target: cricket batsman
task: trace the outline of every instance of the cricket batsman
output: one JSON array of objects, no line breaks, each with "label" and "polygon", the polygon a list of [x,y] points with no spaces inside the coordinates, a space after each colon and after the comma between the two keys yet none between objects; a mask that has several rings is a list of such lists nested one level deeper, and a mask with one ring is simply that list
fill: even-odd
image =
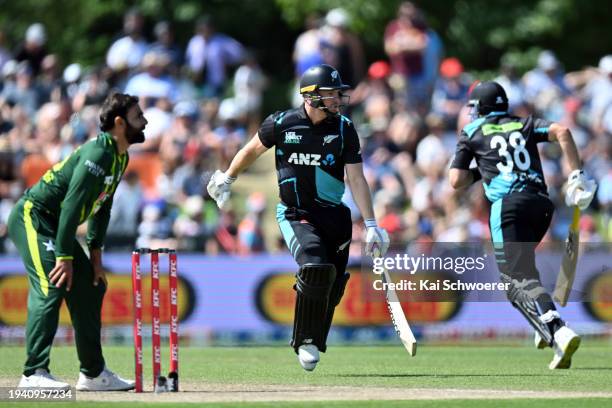
[{"label": "cricket batsman", "polygon": [[[101,134],[77,148],[63,161],[54,165],[34,186],[26,191],[11,212],[8,225],[10,237],[21,255],[27,272],[29,284],[26,332],[26,347],[27,357],[19,387],[69,388],[69,384],[54,377],[49,370],[51,346],[58,327],[60,305],[64,299],[71,316],[80,368],[76,391],[116,391],[134,389],[134,382],[120,378],[106,367],[101,346],[101,310],[107,282],[102,265],[101,251],[109,220],[115,190],[128,164],[128,148],[131,144],[144,142],[144,129],[147,123],[138,104],[138,98],[126,94],[114,93],[105,100],[100,111]],[[77,226],[88,220],[87,245],[89,249],[89,258],[75,237]]]},{"label": "cricket batsman", "polygon": [[271,147],[275,147],[276,166],[281,200],[277,207],[277,220],[287,246],[299,266],[294,287],[297,293],[291,344],[297,354],[301,366],[308,371],[314,370],[319,360],[319,352],[326,352],[326,341],[331,325],[335,308],[339,304],[349,277],[346,271],[352,228],[350,209],[341,201],[345,188],[344,178],[345,172],[353,196],[364,218],[367,231],[365,251],[367,255],[384,255],[389,245],[389,239],[385,230],[377,226],[372,206],[370,191],[363,174],[361,153],[358,136],[352,122],[339,112],[348,101],[348,96],[342,93],[350,87],[343,84],[337,70],[329,65],[317,65],[306,70],[300,80],[300,90],[304,103],[297,108],[275,113],[266,118],[255,135],[235,156],[226,172],[216,171],[208,184],[208,192],[221,209],[229,201],[231,185],[240,173]]},{"label": "cricket batsman", "polygon": [[[572,356],[580,345],[580,337],[565,324],[556,308],[550,295],[542,286],[535,261],[535,249],[549,227],[555,207],[548,196],[537,145],[542,142],[558,142],[571,171],[568,179],[565,201],[568,206],[577,206],[581,209],[587,208],[593,199],[597,184],[588,178],[582,170],[579,155],[570,131],[560,124],[532,117],[522,118],[510,115],[508,111],[508,99],[502,86],[495,82],[489,81],[476,85],[470,95],[468,104],[471,108],[472,122],[462,128],[449,174],[450,183],[456,189],[468,186],[482,178],[487,199],[491,202],[490,229],[496,257],[502,280],[510,285],[507,295],[513,306],[520,311],[535,330],[536,346],[540,348],[552,347],[555,355],[548,368],[555,369],[570,368]],[[476,160],[477,168],[469,168],[472,158]]]}]

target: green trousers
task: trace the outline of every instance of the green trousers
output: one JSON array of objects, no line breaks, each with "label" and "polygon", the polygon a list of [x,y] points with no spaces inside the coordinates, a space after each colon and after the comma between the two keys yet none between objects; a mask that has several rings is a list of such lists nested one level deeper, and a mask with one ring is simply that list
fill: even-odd
[{"label": "green trousers", "polygon": [[74,244],[73,275],[71,291],[65,291],[65,284],[58,288],[49,281],[48,275],[55,266],[54,244],[56,232],[52,222],[33,207],[31,202],[23,197],[15,206],[10,215],[8,225],[9,235],[16,246],[23,260],[27,272],[29,285],[28,298],[28,311],[26,329],[26,344],[27,358],[24,368],[23,374],[29,377],[38,368],[49,369],[51,347],[58,325],[61,302],[65,300],[71,317],[81,372],[90,377],[98,377],[105,365],[100,341],[101,331],[101,311],[103,298],[106,288],[103,282],[99,282],[97,287],[93,285],[93,267],[88,257],[76,239]]}]

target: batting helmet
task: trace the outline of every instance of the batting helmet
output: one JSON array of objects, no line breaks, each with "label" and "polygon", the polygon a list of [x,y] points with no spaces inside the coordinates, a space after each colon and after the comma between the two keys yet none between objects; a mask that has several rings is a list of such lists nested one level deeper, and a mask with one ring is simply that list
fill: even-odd
[{"label": "batting helmet", "polygon": [[505,90],[499,83],[492,81],[486,81],[480,83],[474,87],[469,96],[468,106],[475,108],[478,114],[482,115],[497,111],[502,112],[506,112],[508,109],[508,99]]},{"label": "batting helmet", "polygon": [[350,85],[343,84],[339,73],[334,67],[324,64],[311,67],[305,71],[300,80],[300,94],[315,92],[319,90],[345,90],[350,88]]}]

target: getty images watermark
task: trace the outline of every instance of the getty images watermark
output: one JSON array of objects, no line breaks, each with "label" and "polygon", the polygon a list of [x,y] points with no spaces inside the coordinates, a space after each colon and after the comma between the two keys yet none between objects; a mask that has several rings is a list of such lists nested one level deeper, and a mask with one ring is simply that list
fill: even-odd
[{"label": "getty images watermark", "polygon": [[458,291],[473,290],[504,291],[509,289],[510,283],[494,282],[465,282],[460,280],[435,278],[413,280],[403,279],[396,282],[387,282],[381,276],[387,271],[403,271],[411,275],[415,275],[419,271],[425,272],[440,271],[453,272],[458,275],[462,275],[467,271],[485,271],[486,265],[487,253],[477,257],[463,256],[454,257],[428,256],[424,254],[415,257],[407,254],[395,254],[394,256],[374,258],[372,272],[382,278],[373,280],[373,288],[378,291],[389,289],[400,291]]},{"label": "getty images watermark", "polygon": [[[454,301],[460,299],[466,301],[507,302],[507,291],[512,287],[507,275],[519,280],[538,277],[541,284],[549,293],[553,292],[559,275],[560,267],[566,249],[563,242],[545,243],[546,244],[506,242],[496,247],[489,243],[424,242],[420,243],[397,243],[387,252],[386,256],[372,259],[367,257],[362,258],[361,270],[365,279],[363,289],[369,292],[379,293],[389,290],[395,290],[401,301]],[[576,276],[569,300],[582,302],[600,299],[608,283],[612,282],[611,243],[589,244],[580,244]],[[528,271],[527,278],[522,275],[522,271]],[[535,270],[533,267],[535,251]],[[374,296],[372,300],[382,297]]]}]

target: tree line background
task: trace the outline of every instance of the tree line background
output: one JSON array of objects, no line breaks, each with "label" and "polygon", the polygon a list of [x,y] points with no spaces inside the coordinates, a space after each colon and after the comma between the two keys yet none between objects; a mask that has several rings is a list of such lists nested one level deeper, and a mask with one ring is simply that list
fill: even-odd
[{"label": "tree line background", "polygon": [[[279,85],[288,83],[293,76],[291,56],[295,39],[303,29],[303,22],[309,13],[317,11],[324,13],[333,7],[344,7],[352,17],[352,30],[358,33],[364,45],[368,61],[385,58],[382,42],[385,25],[395,17],[399,0],[143,0],[139,1],[101,0],[0,0],[0,24],[7,36],[9,44],[18,44],[31,22],[42,22],[47,28],[49,52],[59,54],[63,66],[76,61],[87,66],[103,63],[105,54],[111,43],[121,33],[124,11],[133,6],[138,6],[146,17],[146,31],[152,39],[152,28],[157,21],[166,20],[173,24],[177,43],[184,47],[193,34],[196,19],[205,14],[213,15],[219,31],[232,36],[254,51],[262,67],[272,82],[271,94],[279,98],[287,93],[278,91]],[[429,24],[442,38],[446,55],[458,57],[469,71],[479,72],[484,75],[497,69],[501,58],[512,58],[522,72],[533,67],[538,51],[551,48],[569,71],[589,65],[596,65],[600,57],[612,51],[612,8],[606,0],[430,0],[413,2],[425,12]]]}]

